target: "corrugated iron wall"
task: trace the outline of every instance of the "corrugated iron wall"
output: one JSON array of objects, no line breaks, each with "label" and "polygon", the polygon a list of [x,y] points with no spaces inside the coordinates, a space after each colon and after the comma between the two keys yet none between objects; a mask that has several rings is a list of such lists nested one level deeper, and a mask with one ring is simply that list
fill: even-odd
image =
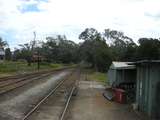
[{"label": "corrugated iron wall", "polygon": [[121,83],[126,83],[135,82],[136,80],[136,70],[134,69],[129,70],[131,69],[119,69],[121,70],[117,69],[110,69],[108,72],[108,77],[110,85],[114,85],[113,84],[117,86],[118,85]]},{"label": "corrugated iron wall", "polygon": [[113,84],[116,80],[116,70],[114,69],[109,69],[108,73],[107,73],[110,86],[111,85],[113,85]]},{"label": "corrugated iron wall", "polygon": [[149,116],[153,116],[153,117],[160,113],[159,111],[160,111],[159,107],[160,105],[160,99],[158,102],[159,97],[157,99],[157,95],[158,96],[160,96],[160,94],[159,94],[160,90],[160,65],[150,64],[144,64],[137,66],[137,85],[136,100],[139,106],[139,110],[144,112],[148,113]]}]

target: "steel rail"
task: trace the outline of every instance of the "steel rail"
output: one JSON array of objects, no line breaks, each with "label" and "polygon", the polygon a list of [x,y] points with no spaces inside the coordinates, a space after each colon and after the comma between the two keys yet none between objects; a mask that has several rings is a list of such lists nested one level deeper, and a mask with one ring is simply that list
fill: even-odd
[{"label": "steel rail", "polygon": [[[50,74],[45,74],[47,75],[43,74],[43,76],[37,76],[39,77],[35,76],[31,79],[28,79],[28,78],[24,80],[17,81],[15,82],[2,87],[0,87],[0,95],[8,92],[17,88],[18,88],[22,87],[28,83],[32,82],[32,81],[44,78],[48,76]],[[7,87],[12,87],[6,90],[4,89]],[[13,87],[11,86],[15,86],[16,87]],[[45,76],[44,77],[44,75],[45,75]],[[18,86],[16,86],[16,85],[17,85]]]},{"label": "steel rail", "polygon": [[75,85],[74,85],[71,90],[70,94],[67,100],[66,104],[62,113],[60,117],[60,120],[63,120],[68,107],[72,96],[75,89],[76,88]]},{"label": "steel rail", "polygon": [[3,77],[0,77],[0,83],[2,81],[6,81],[12,79],[17,79],[28,76],[38,74],[42,74],[50,72],[56,72],[67,69],[73,68],[75,67],[65,67],[63,68],[53,69],[47,70],[37,71],[31,72],[33,73],[28,73],[15,75]]},{"label": "steel rail", "polygon": [[[76,81],[74,82],[70,92],[69,96],[67,100],[64,108],[59,120],[63,120],[66,113],[68,107],[73,94],[73,93],[77,87],[78,85],[78,80],[74,80]],[[81,72],[80,70],[79,74],[80,76],[80,72]],[[80,77],[79,76],[79,78],[80,78]]]},{"label": "steel rail", "polygon": [[30,109],[32,110],[28,112],[22,119],[22,120],[26,120],[39,106],[49,97],[56,92],[57,89],[63,84],[66,79],[62,79],[64,80],[61,80],[51,92],[49,92],[49,94],[43,98],[43,99],[39,101],[37,105],[32,109]]},{"label": "steel rail", "polygon": [[0,95],[8,92],[18,88],[22,87],[31,82],[35,80],[41,79],[51,75],[53,73],[55,73],[66,69],[70,69],[68,68],[62,68],[64,69],[49,70],[38,72],[30,74],[24,76],[22,77],[21,75],[21,78],[17,78],[17,81],[16,79],[12,81],[11,81],[12,79],[4,81],[0,81]]},{"label": "steel rail", "polygon": [[4,78],[0,78],[0,82],[4,82],[15,79],[19,79],[32,76],[43,74],[51,72],[55,72],[53,71],[42,71],[44,72],[40,71],[42,72],[37,72],[29,73],[18,75],[5,77]]},{"label": "steel rail", "polygon": [[[22,78],[19,78],[12,81],[11,79],[10,81],[8,80],[7,81],[3,81],[3,83],[2,82],[0,82],[0,88],[6,87],[5,87],[13,84],[16,84],[16,83],[22,82],[22,81],[26,81],[31,79],[34,79],[34,78],[40,78],[51,74],[51,73],[43,73],[43,74],[38,74],[38,75],[37,74],[34,74],[34,75],[33,74],[29,76],[27,76]],[[8,81],[9,81],[9,82]]]}]

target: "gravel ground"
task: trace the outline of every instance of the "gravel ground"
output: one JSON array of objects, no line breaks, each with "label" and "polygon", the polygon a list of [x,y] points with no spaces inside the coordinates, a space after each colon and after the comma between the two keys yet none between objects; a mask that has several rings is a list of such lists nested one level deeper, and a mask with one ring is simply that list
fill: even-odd
[{"label": "gravel ground", "polygon": [[[145,118],[144,118],[136,113],[131,109],[130,105],[126,105],[120,104],[113,102],[111,102],[104,98],[102,94],[105,88],[101,83],[95,81],[91,81],[87,80],[85,75],[82,74],[80,78],[79,87],[77,96],[73,96],[71,100],[71,105],[70,103],[69,108],[65,117],[65,120],[149,120]],[[63,78],[70,73],[72,72],[70,71],[65,70],[54,74],[53,76],[46,79],[41,80],[30,83],[25,86],[3,95],[1,95],[0,100],[0,120],[20,120],[34,105],[37,102],[47,93],[55,86],[57,81]],[[62,87],[63,89],[58,90],[55,95],[52,96],[48,98],[46,102],[41,105],[40,108],[29,117],[29,120],[59,120],[59,117],[62,110],[65,102],[66,100],[66,93],[65,91],[69,88],[69,82],[67,82],[68,86],[68,87]]]},{"label": "gravel ground", "polygon": [[[104,98],[102,94],[104,90],[104,86],[100,83],[95,81],[85,81],[85,77],[83,77],[80,82],[79,85],[79,90],[77,96],[72,98],[72,100],[68,111],[66,115],[66,119],[64,120],[142,120],[131,108],[129,105],[125,105],[116,103],[115,102],[111,102]],[[142,119],[145,120],[147,119]]]},{"label": "gravel ground", "polygon": [[57,89],[55,93],[50,96],[45,102],[41,104],[37,110],[30,116],[28,116],[30,117],[26,119],[28,120],[59,120],[63,110],[66,103],[66,101],[71,90],[72,84],[76,82],[74,81],[78,79],[77,73],[79,72],[75,72],[70,76],[69,76],[67,80]]},{"label": "gravel ground", "polygon": [[42,80],[34,81],[28,84],[23,87],[13,90],[13,91],[3,95],[1,95],[0,100],[0,120],[20,120],[29,109],[36,103],[47,93],[54,87],[57,81],[63,78],[68,74],[71,72],[66,70],[57,73],[52,76]]}]

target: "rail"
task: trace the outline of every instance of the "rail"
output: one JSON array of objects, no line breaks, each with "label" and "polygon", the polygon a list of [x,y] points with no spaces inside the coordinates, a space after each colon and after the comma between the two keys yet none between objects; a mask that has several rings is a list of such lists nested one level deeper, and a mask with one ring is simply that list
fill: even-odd
[{"label": "rail", "polygon": [[[43,98],[28,112],[21,120],[27,120],[31,115],[32,114],[41,106],[41,104],[45,102],[47,98],[51,97],[50,96],[55,94],[58,88],[60,88],[66,80],[68,80],[71,75],[72,77],[73,72],[73,70],[71,74],[70,74],[65,78],[58,83],[52,91],[51,91]],[[70,91],[69,96],[67,99],[65,106],[61,115],[60,120],[63,120],[64,117],[68,107],[73,93],[76,88],[76,86],[77,80],[73,81],[75,82],[72,82],[71,86],[72,86]]]},{"label": "rail", "polygon": [[63,79],[63,80],[59,82],[57,86],[46,96],[41,100],[37,103],[39,104],[35,104],[37,105],[27,113],[22,119],[22,120],[26,120],[39,106],[50,96],[61,86],[66,79]]}]

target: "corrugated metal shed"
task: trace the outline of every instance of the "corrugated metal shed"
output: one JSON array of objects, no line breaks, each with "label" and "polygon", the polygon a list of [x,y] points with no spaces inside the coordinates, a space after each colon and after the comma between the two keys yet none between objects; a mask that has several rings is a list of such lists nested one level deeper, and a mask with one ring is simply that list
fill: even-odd
[{"label": "corrugated metal shed", "polygon": [[133,65],[133,62],[119,62],[113,61],[111,67],[110,65],[110,69],[135,69],[135,65]]},{"label": "corrugated metal shed", "polygon": [[160,119],[160,60],[142,60],[144,61],[139,61],[134,63],[137,67],[137,84],[136,99],[137,104],[138,102],[139,110],[148,113],[148,115],[155,118]]},{"label": "corrugated metal shed", "polygon": [[122,83],[126,83],[135,82],[136,80],[136,69],[132,62],[119,62],[113,61],[111,65],[109,70],[108,71],[109,84],[113,86],[117,86]]}]

